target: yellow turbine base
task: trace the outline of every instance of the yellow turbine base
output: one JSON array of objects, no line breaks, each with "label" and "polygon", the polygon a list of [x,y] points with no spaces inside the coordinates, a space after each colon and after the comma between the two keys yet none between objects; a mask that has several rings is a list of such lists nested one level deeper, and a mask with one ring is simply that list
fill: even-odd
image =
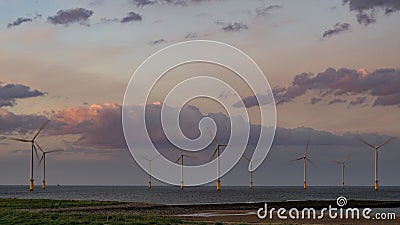
[{"label": "yellow turbine base", "polygon": [[148,189],[151,189],[151,182],[148,182]]},{"label": "yellow turbine base", "polygon": [[377,179],[374,183],[374,190],[377,191],[378,191],[379,187],[378,185],[378,181]]},{"label": "yellow turbine base", "polygon": [[304,182],[303,187],[305,189],[307,189],[307,184],[308,183]]},{"label": "yellow turbine base", "polygon": [[42,182],[42,189],[45,189],[46,188],[46,184],[44,180]]},{"label": "yellow turbine base", "polygon": [[184,185],[182,181],[180,184],[180,189],[183,190],[184,189]]},{"label": "yellow turbine base", "polygon": [[253,189],[253,182],[250,182],[250,189]]},{"label": "yellow turbine base", "polygon": [[34,181],[35,180],[31,179],[29,184],[30,190],[31,191],[33,191],[34,187]]},{"label": "yellow turbine base", "polygon": [[220,180],[218,180],[217,179],[216,184],[217,191],[220,191],[221,187],[220,182]]}]

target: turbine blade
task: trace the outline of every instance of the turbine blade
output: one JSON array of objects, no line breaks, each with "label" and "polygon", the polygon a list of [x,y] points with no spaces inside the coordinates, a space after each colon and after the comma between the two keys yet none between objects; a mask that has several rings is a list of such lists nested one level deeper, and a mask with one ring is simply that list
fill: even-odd
[{"label": "turbine blade", "polygon": [[217,146],[218,144],[218,143],[214,135],[213,136],[209,128],[207,127],[208,132],[210,136],[211,138],[212,136],[213,141]]},{"label": "turbine blade", "polygon": [[182,156],[189,158],[197,159],[199,158],[194,156],[183,154]]},{"label": "turbine blade", "polygon": [[333,163],[342,164],[342,162],[338,161],[330,161]]},{"label": "turbine blade", "polygon": [[44,158],[44,154],[42,154],[42,157],[41,157],[39,162],[37,166],[38,169],[42,163],[42,162]]},{"label": "turbine blade", "polygon": [[23,139],[10,137],[6,137],[6,139],[11,140],[23,142],[32,142],[29,140]]},{"label": "turbine blade", "polygon": [[392,140],[396,138],[392,137],[390,138],[389,138],[384,142],[380,145],[376,147],[377,149],[380,148],[388,143]]},{"label": "turbine blade", "polygon": [[36,158],[39,162],[39,156],[35,145],[33,144],[32,144],[36,157]]},{"label": "turbine blade", "polygon": [[46,153],[45,152],[36,141],[35,144],[39,149],[42,153]]},{"label": "turbine blade", "polygon": [[315,167],[317,167],[315,163],[308,158],[305,159]]},{"label": "turbine blade", "polygon": [[64,149],[54,149],[56,150],[51,150],[44,153],[51,153],[64,151]]},{"label": "turbine blade", "polygon": [[44,128],[50,120],[47,120],[37,132],[33,138],[32,141],[36,139],[36,138]]},{"label": "turbine blade", "polygon": [[298,161],[303,159],[303,157],[298,158],[293,160],[288,161],[291,162]]},{"label": "turbine blade", "polygon": [[304,156],[306,156],[309,148],[309,140],[307,140],[307,143],[306,148],[304,154]]},{"label": "turbine blade", "polygon": [[215,150],[210,158],[210,160],[212,160],[216,154],[218,149],[218,145],[215,149]]},{"label": "turbine blade", "polygon": [[223,147],[227,147],[229,145],[225,144],[219,144],[220,148],[222,146]]},{"label": "turbine blade", "polygon": [[244,155],[242,157],[248,161],[249,162],[250,162],[250,158],[249,158]]},{"label": "turbine blade", "polygon": [[375,149],[375,146],[367,142],[360,137],[357,137],[357,139],[366,145],[370,147]]},{"label": "turbine blade", "polygon": [[182,157],[182,155],[179,157],[178,158],[175,162],[175,163],[179,162],[179,161]]}]

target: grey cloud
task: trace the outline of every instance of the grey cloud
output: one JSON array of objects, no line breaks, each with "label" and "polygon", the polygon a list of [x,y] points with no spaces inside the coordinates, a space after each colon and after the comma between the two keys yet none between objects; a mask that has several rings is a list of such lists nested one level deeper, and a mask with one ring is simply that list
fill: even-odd
[{"label": "grey cloud", "polygon": [[30,18],[26,18],[20,17],[18,18],[14,21],[10,23],[7,24],[7,28],[9,28],[21,25],[23,23],[30,22],[34,21]]},{"label": "grey cloud", "polygon": [[321,98],[311,98],[310,102],[311,104],[315,104],[321,101],[323,99]]},{"label": "grey cloud", "polygon": [[349,6],[350,11],[356,11],[357,13],[357,21],[361,24],[368,25],[375,22],[376,21],[375,16],[375,12],[378,10],[383,10],[386,15],[396,12],[400,10],[400,1],[396,0],[343,0],[343,4],[348,4]]},{"label": "grey cloud", "polygon": [[83,8],[72,8],[74,9],[60,10],[54,16],[50,16],[46,19],[51,23],[57,25],[66,25],[66,26],[73,23],[78,23],[84,25],[88,25],[88,21],[91,16],[95,13],[91,10]]},{"label": "grey cloud", "polygon": [[268,6],[264,6],[256,8],[256,15],[259,16],[264,16],[268,15],[270,11],[276,9],[280,9],[284,7],[281,5],[270,5]]},{"label": "grey cloud", "polygon": [[238,32],[242,30],[247,30],[248,28],[249,27],[245,24],[240,22],[235,22],[233,23],[228,23],[224,24],[222,28],[221,29],[227,32]]},{"label": "grey cloud", "polygon": [[43,123],[47,119],[45,116],[32,114],[33,115],[17,115],[4,109],[0,108],[0,133],[3,134],[9,134],[14,133],[25,134],[31,131],[38,129]]},{"label": "grey cloud", "polygon": [[341,103],[345,103],[346,101],[346,100],[338,98],[337,98],[330,100],[328,103],[328,105],[336,104]]},{"label": "grey cloud", "polygon": [[[241,100],[246,108],[250,108],[255,106],[266,105],[272,103],[272,96],[271,96],[267,94],[257,94],[256,96],[252,95],[246,97]],[[242,105],[241,102],[237,102],[232,105],[232,106],[237,108],[241,106]],[[222,93],[220,96],[223,97],[225,97]],[[229,95],[231,93],[225,93]],[[225,96],[227,97],[229,96]],[[258,97],[258,101],[257,99]]]},{"label": "grey cloud", "polygon": [[44,95],[44,93],[38,90],[33,90],[28,86],[27,86],[20,84],[8,84],[2,85],[2,82],[0,82],[0,107],[7,106],[13,106],[17,103],[16,102],[17,99],[21,99],[33,97],[42,96]]},{"label": "grey cloud", "polygon": [[349,105],[352,106],[362,105],[367,99],[367,97],[358,97],[357,99],[350,102]]},{"label": "grey cloud", "polygon": [[350,28],[350,24],[348,23],[336,23],[333,27],[332,29],[329,29],[325,31],[322,37],[323,38],[328,38],[332,36],[332,35],[336,35],[349,30]]},{"label": "grey cloud", "polygon": [[160,39],[153,41],[149,42],[149,44],[154,45],[165,43],[169,42],[168,41],[164,39]]},{"label": "grey cloud", "polygon": [[140,14],[133,12],[129,12],[127,16],[123,17],[120,21],[121,23],[125,23],[137,21],[142,21],[142,16]]},{"label": "grey cloud", "polygon": [[132,3],[138,7],[142,7],[155,4],[157,3],[157,1],[149,0],[132,0]]},{"label": "grey cloud", "polygon": [[310,91],[316,91],[322,97],[329,95],[339,96],[342,95],[368,94],[374,97],[377,97],[374,104],[375,106],[382,105],[399,105],[397,98],[400,93],[400,69],[379,69],[372,72],[343,68],[338,70],[329,67],[327,70],[316,75],[308,73],[303,73],[295,76],[290,86],[282,88],[274,92],[275,98],[279,100],[280,103],[289,102],[295,98],[303,95]]},{"label": "grey cloud", "polygon": [[193,32],[189,32],[185,37],[185,39],[192,39],[197,37],[197,34]]}]

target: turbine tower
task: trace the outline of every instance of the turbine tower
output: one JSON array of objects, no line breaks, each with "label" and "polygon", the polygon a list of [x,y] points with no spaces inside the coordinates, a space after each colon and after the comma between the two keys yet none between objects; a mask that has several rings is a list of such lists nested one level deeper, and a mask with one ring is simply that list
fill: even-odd
[{"label": "turbine tower", "polygon": [[244,155],[242,157],[248,161],[250,166],[250,172],[249,170],[250,180],[250,189],[253,189],[253,180],[252,171],[253,173],[252,168],[252,160]]},{"label": "turbine tower", "polygon": [[180,189],[182,190],[184,189],[183,174],[184,161],[184,157],[192,158],[196,158],[189,155],[183,154],[183,153],[182,149],[180,152],[181,152],[180,156],[178,158],[175,162],[176,164],[179,160],[180,161],[181,167],[181,178]]},{"label": "turbine tower", "polygon": [[152,161],[158,158],[160,156],[158,155],[150,159],[147,158],[142,156],[142,158],[148,161],[149,163],[149,171],[148,186],[149,191],[152,187],[152,180],[151,169],[151,165]]},{"label": "turbine tower", "polygon": [[217,174],[216,185],[217,191],[220,191],[221,187],[220,182],[220,147],[225,147],[228,145],[226,144],[219,144],[214,135],[213,140],[214,144],[215,142],[216,147],[211,157],[211,160],[216,154],[217,156]]},{"label": "turbine tower", "polygon": [[358,137],[359,140],[366,145],[372,148],[373,149],[375,154],[374,155],[374,189],[377,191],[379,189],[378,180],[378,149],[379,149],[385,145],[389,142],[394,139],[393,137],[389,138],[381,144],[377,146],[375,146],[369,143],[362,139],[363,138]]},{"label": "turbine tower", "polygon": [[33,170],[33,156],[35,152],[37,159],[38,157],[37,150],[35,145],[35,141],[38,136],[40,133],[42,131],[49,121],[48,119],[36,133],[31,140],[26,139],[22,139],[18,138],[7,137],[7,139],[22,142],[26,142],[31,143],[31,149],[30,168],[30,176],[29,185],[30,191],[33,191],[34,187]]},{"label": "turbine tower", "polygon": [[42,168],[42,189],[45,189],[46,187],[46,182],[45,184],[46,177],[45,173],[46,165],[46,154],[57,152],[64,151],[63,149],[58,149],[54,150],[46,151],[43,150],[38,143],[37,141],[35,144],[42,153],[42,156],[39,162],[38,167],[43,161]]},{"label": "turbine tower", "polygon": [[342,173],[342,179],[341,188],[344,189],[345,187],[345,180],[344,182],[345,176],[345,165],[346,161],[350,158],[350,155],[348,155],[345,160],[341,161],[333,161],[333,162],[341,165]]},{"label": "turbine tower", "polygon": [[304,181],[303,188],[306,189],[307,189],[306,175],[307,169],[307,161],[313,165],[315,166],[315,164],[307,157],[307,153],[309,148],[309,141],[307,141],[306,149],[305,149],[303,157],[298,158],[291,161],[296,161],[303,160],[304,162]]}]

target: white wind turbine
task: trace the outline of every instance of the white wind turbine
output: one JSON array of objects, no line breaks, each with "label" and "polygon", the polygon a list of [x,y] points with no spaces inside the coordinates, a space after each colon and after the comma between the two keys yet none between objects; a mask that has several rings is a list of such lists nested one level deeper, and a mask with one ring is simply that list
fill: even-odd
[{"label": "white wind turbine", "polygon": [[149,159],[143,156],[141,157],[144,159],[148,161],[149,165],[149,172],[148,185],[148,189],[151,189],[152,187],[152,182],[151,167],[152,169],[151,165],[152,161],[158,158],[160,156],[158,155],[154,157],[150,159]]},{"label": "white wind turbine", "polygon": [[296,161],[303,160],[304,162],[304,181],[303,188],[306,189],[307,189],[306,175],[307,169],[307,161],[313,165],[315,166],[315,164],[307,157],[307,153],[309,148],[309,141],[307,141],[306,149],[305,149],[303,157],[298,158],[290,161],[293,161],[291,162]]},{"label": "white wind turbine", "polygon": [[345,187],[345,165],[346,161],[350,158],[351,155],[348,155],[345,160],[341,161],[333,161],[333,162],[341,165],[342,173],[342,181],[341,186],[343,190]]},{"label": "white wind turbine", "polygon": [[38,158],[37,151],[35,144],[35,141],[38,136],[40,133],[42,131],[49,121],[48,119],[37,132],[31,140],[26,139],[22,139],[18,138],[7,137],[7,139],[22,142],[26,142],[31,143],[31,149],[30,168],[30,178],[29,185],[30,191],[33,191],[34,187],[33,170],[33,156],[35,152],[37,158]]},{"label": "white wind turbine", "polygon": [[249,166],[250,170],[249,172],[250,178],[250,189],[254,188],[253,187],[253,180],[252,171],[253,173],[252,169],[253,165],[252,167],[252,160],[244,155],[242,157],[249,162]]},{"label": "white wind turbine", "polygon": [[178,158],[175,162],[176,164],[179,160],[180,161],[181,167],[181,180],[180,187],[182,191],[184,188],[183,174],[184,160],[185,157],[190,158],[197,158],[192,156],[185,154],[184,155],[182,150],[179,152],[181,152],[180,156]]},{"label": "white wind turbine", "polygon": [[217,191],[220,191],[221,187],[220,182],[220,147],[225,147],[228,145],[226,144],[219,144],[216,139],[215,136],[212,136],[213,140],[214,144],[215,142],[216,147],[211,157],[211,160],[216,154],[217,156],[217,176],[216,185]]},{"label": "white wind turbine", "polygon": [[64,151],[63,149],[59,149],[47,151],[44,151],[37,142],[35,144],[39,149],[42,153],[42,156],[39,162],[38,166],[40,166],[41,163],[42,165],[42,189],[45,189],[46,187],[46,172],[45,174],[46,166],[46,154],[58,152]]},{"label": "white wind turbine", "polygon": [[375,154],[374,155],[374,189],[377,191],[379,189],[378,180],[378,149],[379,149],[385,145],[389,142],[394,139],[393,137],[389,138],[381,144],[377,146],[375,146],[367,142],[361,138],[359,137],[357,137],[361,142],[370,147],[373,149]]}]

